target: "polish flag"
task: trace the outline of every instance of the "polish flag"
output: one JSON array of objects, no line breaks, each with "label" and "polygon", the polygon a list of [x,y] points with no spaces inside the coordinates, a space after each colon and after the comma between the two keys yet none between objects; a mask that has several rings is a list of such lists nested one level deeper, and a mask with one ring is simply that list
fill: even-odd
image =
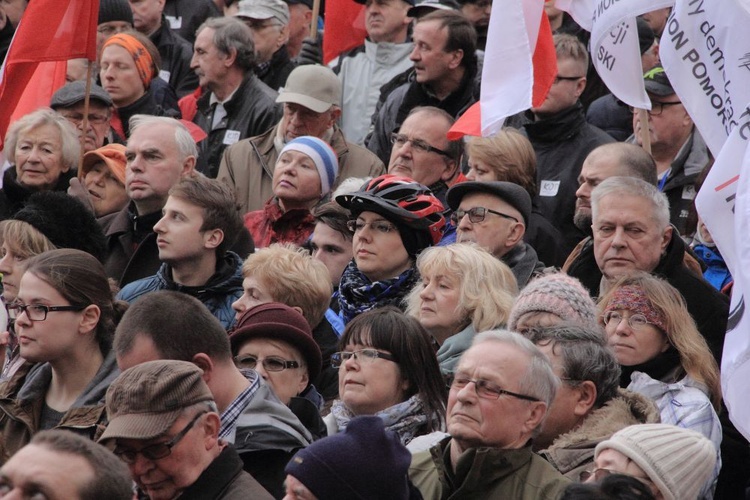
[{"label": "polish flag", "polygon": [[480,102],[474,104],[458,119],[447,135],[450,140],[457,140],[465,135],[490,137],[501,129],[507,117],[543,103],[553,83],[557,73],[556,55],[549,20],[543,10],[543,0],[509,0],[493,3],[483,68]]},{"label": "polish flag", "polygon": [[[60,61],[77,58],[86,58],[93,62],[96,56],[96,32],[98,21],[99,0],[35,0],[30,2],[22,17],[8,51],[6,59],[0,71],[0,142],[4,139],[12,116],[19,105],[29,110],[48,105],[59,79],[60,67],[55,65],[46,65],[40,78],[34,76],[41,63]],[[21,104],[26,95],[30,101]],[[52,80],[48,79],[52,73]]]},{"label": "polish flag", "polygon": [[365,6],[352,0],[326,0],[325,9],[323,47],[323,63],[327,64],[344,52],[348,50],[363,44],[367,34],[365,26]]}]

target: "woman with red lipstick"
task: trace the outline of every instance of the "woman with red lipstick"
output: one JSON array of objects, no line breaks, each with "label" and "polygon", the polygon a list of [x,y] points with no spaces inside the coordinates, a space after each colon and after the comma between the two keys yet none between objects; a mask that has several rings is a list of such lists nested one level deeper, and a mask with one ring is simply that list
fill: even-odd
[{"label": "woman with red lipstick", "polygon": [[95,440],[102,433],[106,419],[104,396],[109,385],[119,373],[111,347],[114,329],[128,305],[115,300],[102,264],[85,251],[59,248],[34,257],[22,277],[16,299],[8,308],[15,321],[21,356],[27,361],[11,379],[0,386],[0,461],[4,462],[30,440],[37,431],[55,428],[67,429]]},{"label": "woman with red lipstick", "polygon": [[[722,436],[722,430],[717,412],[721,410],[721,391],[718,367],[703,336],[699,333],[680,293],[665,281],[646,273],[636,273],[618,281],[600,301],[601,323],[605,329],[608,341],[622,369],[621,387],[637,392],[653,399],[660,411],[662,422],[699,432],[712,441],[718,454]],[[699,498],[712,498],[721,463],[719,456],[713,475],[703,489]]]},{"label": "woman with red lipstick", "polygon": [[385,307],[361,314],[348,324],[339,343],[340,352],[332,354],[332,366],[339,368],[339,399],[334,401],[329,415],[324,418],[329,436],[344,430],[353,417],[365,415],[376,415],[383,419],[386,429],[396,433],[404,445],[408,444],[413,438],[443,429],[447,396],[445,383],[441,375],[430,337],[417,321],[393,307]]},{"label": "woman with red lipstick", "polygon": [[348,223],[353,234],[353,259],[343,272],[338,292],[341,315],[346,324],[359,314],[374,308],[392,305],[403,308],[403,300],[420,278],[415,266],[416,257],[422,250],[438,243],[442,237],[445,222],[442,205],[428,188],[408,178],[387,174],[370,181],[359,191],[336,197],[336,202],[351,212],[353,219]]}]

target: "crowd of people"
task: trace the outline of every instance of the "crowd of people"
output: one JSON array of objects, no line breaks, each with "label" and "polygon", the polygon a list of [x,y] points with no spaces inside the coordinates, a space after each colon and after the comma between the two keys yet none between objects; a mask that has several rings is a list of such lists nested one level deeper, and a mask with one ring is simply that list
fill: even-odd
[{"label": "crowd of people", "polygon": [[[362,0],[365,42],[322,64],[321,29],[314,38],[313,0],[99,0],[96,61],[68,60],[68,80],[45,106],[12,122],[4,141],[0,210],[0,267],[5,328],[0,328],[0,498],[137,499],[567,499],[734,500],[750,494],[750,445],[730,422],[719,377],[733,279],[692,202],[713,161],[711,155],[659,61],[659,41],[671,9],[657,9],[637,18],[644,86],[652,104],[646,127],[629,108],[608,92],[591,65],[587,33],[549,0],[543,5],[554,34],[558,73],[544,103],[507,119],[507,126],[491,137],[447,138],[452,125],[480,96],[491,0]],[[0,1],[0,60],[4,57],[29,0]]]}]

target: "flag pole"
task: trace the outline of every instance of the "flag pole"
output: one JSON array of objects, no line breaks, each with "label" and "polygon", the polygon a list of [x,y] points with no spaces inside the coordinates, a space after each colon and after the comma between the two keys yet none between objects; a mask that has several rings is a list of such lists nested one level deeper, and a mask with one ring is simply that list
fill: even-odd
[{"label": "flag pole", "polygon": [[312,12],[312,16],[310,30],[310,36],[313,40],[313,41],[317,40],[318,29],[317,30],[320,7],[320,0],[314,0]]},{"label": "flag pole", "polygon": [[85,145],[89,122],[89,110],[92,75],[93,62],[87,59],[87,65],[86,82],[84,100],[84,106],[82,126],[82,131],[80,139],[80,155],[78,167],[78,177],[81,177],[83,158],[85,151]]},{"label": "flag pole", "polygon": [[650,137],[648,126],[648,111],[644,109],[638,108],[638,115],[640,123],[641,139],[642,143],[642,147],[650,156],[651,152],[651,148]]}]

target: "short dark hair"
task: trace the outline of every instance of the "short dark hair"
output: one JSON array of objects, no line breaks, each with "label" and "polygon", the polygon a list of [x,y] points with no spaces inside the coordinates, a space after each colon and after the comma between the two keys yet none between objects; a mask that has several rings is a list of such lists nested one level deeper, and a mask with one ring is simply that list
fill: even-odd
[{"label": "short dark hair", "polygon": [[117,357],[127,354],[133,349],[136,338],[141,334],[152,340],[162,359],[185,361],[191,362],[196,354],[203,353],[218,361],[226,361],[231,359],[231,349],[227,333],[219,321],[198,299],[182,292],[162,290],[148,293],[133,303],[121,320],[115,332],[113,348]]},{"label": "short dark hair", "polygon": [[448,34],[445,47],[443,49],[444,53],[459,50],[463,51],[462,65],[472,74],[477,68],[477,58],[476,54],[477,46],[477,34],[474,26],[462,13],[452,10],[436,10],[414,20],[415,25],[421,23],[431,21],[438,21],[440,24],[440,28],[447,28]]},{"label": "short dark hair", "polygon": [[238,212],[233,190],[229,188],[226,184],[215,179],[210,179],[202,175],[195,175],[182,178],[178,183],[169,190],[169,195],[201,208],[203,212],[203,222],[200,231],[219,229],[224,233],[224,238],[216,250],[218,256],[223,255],[236,241],[238,236],[244,227],[243,222]]},{"label": "short dark hair", "polygon": [[632,177],[638,178],[654,186],[658,185],[657,171],[657,167],[653,157],[638,145],[620,142],[615,142],[602,145],[592,150],[590,154],[606,154],[615,156],[618,163],[625,171],[618,175]]},{"label": "short dark hair", "polygon": [[105,498],[112,500],[129,500],[133,498],[132,480],[125,464],[111,452],[103,446],[67,430],[46,430],[35,434],[29,443],[57,452],[78,456],[86,460],[94,471],[94,477],[92,481],[82,487],[79,493],[82,500],[97,500]]},{"label": "short dark hair", "polygon": [[216,17],[207,19],[196,31],[196,37],[204,28],[209,28],[214,30],[213,39],[213,43],[219,51],[226,55],[231,55],[232,49],[236,50],[236,57],[235,64],[240,68],[246,72],[252,70],[255,65],[255,48],[253,35],[250,28],[236,17]]},{"label": "short dark hair", "polygon": [[[407,115],[407,118],[418,113],[426,113],[445,120],[450,128],[455,123],[455,119],[449,113],[442,109],[434,106],[418,106],[411,109]],[[453,141],[446,138],[448,145],[445,152],[449,153],[451,159],[457,164],[460,162],[463,151],[463,142],[460,140]]]},{"label": "short dark hair", "polygon": [[312,214],[316,222],[324,224],[340,234],[348,241],[352,241],[353,237],[353,233],[348,228],[347,223],[351,217],[350,212],[336,202],[328,202],[314,209]]},{"label": "short dark hair", "polygon": [[402,375],[410,383],[406,392],[407,398],[420,393],[427,416],[426,432],[440,430],[445,419],[447,394],[447,387],[440,370],[430,335],[415,318],[406,315],[396,307],[386,306],[368,311],[357,316],[348,323],[339,342],[339,349],[344,350],[349,343],[359,344],[387,351],[393,355]]},{"label": "short dark hair", "polygon": [[565,382],[573,385],[587,380],[593,382],[597,390],[597,397],[594,405],[597,409],[617,396],[621,371],[620,366],[611,350],[607,345],[602,329],[567,323],[563,323],[552,327],[542,328],[532,328],[523,335],[537,345],[543,345],[552,344],[552,349],[555,353],[560,355],[563,361],[563,367]]}]

